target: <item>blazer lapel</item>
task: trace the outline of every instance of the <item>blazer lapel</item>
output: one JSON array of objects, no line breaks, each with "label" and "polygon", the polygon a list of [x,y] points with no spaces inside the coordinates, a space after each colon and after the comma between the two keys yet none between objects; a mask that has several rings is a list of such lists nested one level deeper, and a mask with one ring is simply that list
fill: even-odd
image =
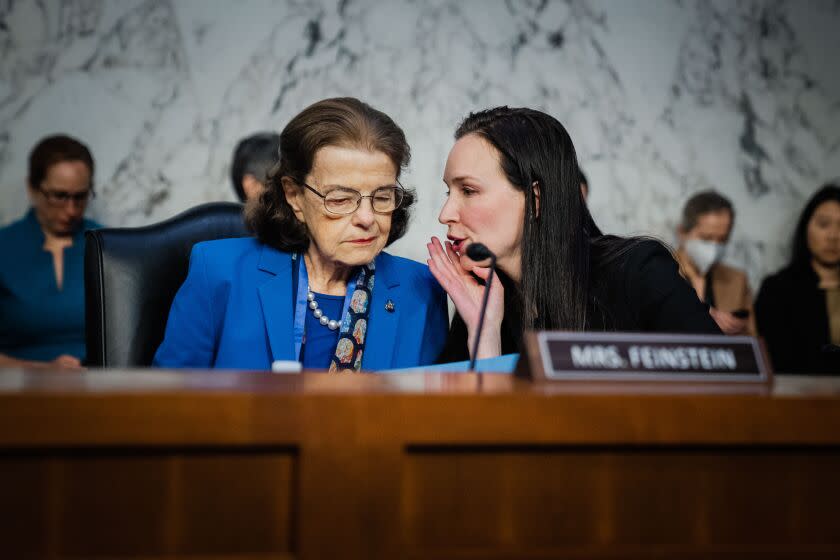
[{"label": "blazer lapel", "polygon": [[274,276],[259,286],[258,291],[272,358],[274,360],[295,360],[293,326],[294,316],[293,301],[292,266],[291,255],[276,250],[267,246],[262,249],[258,266],[260,270]]},{"label": "blazer lapel", "polygon": [[405,303],[402,299],[398,274],[389,255],[382,253],[376,260],[375,278],[369,317],[370,325],[365,344],[365,352],[362,362],[362,370],[368,370],[387,369],[392,367],[394,350],[401,309]]}]

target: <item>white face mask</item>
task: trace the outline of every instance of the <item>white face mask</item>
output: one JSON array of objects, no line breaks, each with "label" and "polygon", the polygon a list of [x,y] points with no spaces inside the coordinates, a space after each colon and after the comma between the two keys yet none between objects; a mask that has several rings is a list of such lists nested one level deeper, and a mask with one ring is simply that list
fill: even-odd
[{"label": "white face mask", "polygon": [[711,241],[706,241],[698,239],[689,239],[684,244],[684,248],[687,254],[701,275],[705,275],[712,266],[721,260],[725,252],[726,246],[727,245]]}]

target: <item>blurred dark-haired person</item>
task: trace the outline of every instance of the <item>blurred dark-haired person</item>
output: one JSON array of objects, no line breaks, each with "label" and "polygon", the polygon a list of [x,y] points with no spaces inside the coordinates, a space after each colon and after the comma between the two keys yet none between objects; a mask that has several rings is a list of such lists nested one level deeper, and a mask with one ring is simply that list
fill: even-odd
[{"label": "blurred dark-haired person", "polygon": [[449,228],[445,247],[436,237],[428,244],[430,269],[447,292],[457,309],[441,362],[469,359],[477,326],[484,286],[490,271],[467,258],[468,245],[481,242],[496,255],[500,282],[492,282],[477,359],[519,352],[523,329],[721,333],[705,308],[679,274],[676,261],[659,241],[603,235],[592,219],[580,191],[580,173],[573,143],[563,125],[551,116],[533,109],[499,107],[470,114],[459,126],[443,174],[448,196],[438,220]]},{"label": "blurred dark-haired person", "polygon": [[241,202],[245,202],[258,196],[263,192],[269,171],[279,160],[280,135],[270,132],[261,132],[242,139],[235,148],[231,167],[231,180],[234,191]]},{"label": "blurred dark-haired person", "polygon": [[44,137],[30,152],[27,186],[31,207],[24,217],[0,230],[0,248],[5,264],[0,270],[0,366],[79,368],[85,354],[83,257],[84,253],[84,231],[99,225],[83,216],[93,192],[94,160],[88,148],[77,139],[64,135]]},{"label": "blurred dark-haired person", "polygon": [[681,222],[677,229],[679,245],[676,255],[682,273],[695,289],[698,297],[710,307],[710,313],[724,333],[734,335],[746,334],[755,335],[756,331],[752,296],[746,272],[721,263],[734,225],[735,212],[730,200],[713,190],[698,192],[688,200],[683,208]]},{"label": "blurred dark-haired person", "polygon": [[792,257],[788,265],[777,273],[766,278],[762,284],[756,302],[756,312],[759,334],[764,337],[775,370],[781,373],[840,374],[840,184],[827,184],[816,192],[805,206],[794,233]]},{"label": "blurred dark-haired person", "polygon": [[352,97],[318,101],[293,118],[281,133],[280,165],[271,172],[265,193],[247,205],[246,220],[257,238],[230,239],[200,243],[193,247],[189,272],[172,305],[163,341],[153,362],[160,367],[200,367],[270,369],[274,360],[300,361],[304,368],[337,371],[377,370],[432,364],[445,342],[448,319],[445,295],[425,265],[388,254],[382,250],[405,233],[415,194],[400,185],[399,176],[411,156],[403,131],[389,116]]}]

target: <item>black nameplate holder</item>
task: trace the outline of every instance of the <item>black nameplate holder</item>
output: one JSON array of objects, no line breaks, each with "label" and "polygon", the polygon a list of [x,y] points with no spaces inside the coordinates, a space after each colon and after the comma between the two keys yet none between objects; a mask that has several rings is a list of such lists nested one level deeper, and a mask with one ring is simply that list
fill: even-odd
[{"label": "black nameplate holder", "polygon": [[625,382],[653,382],[743,384],[769,386],[772,382],[772,373],[761,342],[754,337],[744,336],[638,333],[613,333],[543,331],[525,333],[523,350],[515,375],[539,382],[589,382],[594,381]]}]

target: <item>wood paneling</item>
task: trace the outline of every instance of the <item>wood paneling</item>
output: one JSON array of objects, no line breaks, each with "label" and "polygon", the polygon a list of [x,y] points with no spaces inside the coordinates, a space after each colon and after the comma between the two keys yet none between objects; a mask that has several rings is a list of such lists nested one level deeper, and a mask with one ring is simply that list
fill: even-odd
[{"label": "wood paneling", "polygon": [[16,558],[87,558],[168,557],[172,555],[227,558],[289,554],[293,548],[293,517],[296,507],[296,456],[292,450],[240,449],[187,450],[177,453],[131,449],[117,450],[62,450],[56,454],[22,455],[0,455],[0,497],[4,508],[1,548]]},{"label": "wood paneling", "polygon": [[181,491],[176,515],[181,530],[175,549],[179,554],[227,555],[290,552],[293,547],[292,517],[296,507],[295,460],[291,454],[263,454],[215,452],[211,454],[191,455],[178,460]]},{"label": "wood paneling", "polygon": [[171,512],[167,511],[167,495],[172,491],[167,482],[166,459],[131,454],[119,456],[88,456],[77,458],[65,458],[60,461],[60,476],[55,489],[61,497],[56,548],[61,556],[73,558],[127,556],[133,554],[152,556],[165,554],[165,525],[171,518]]},{"label": "wood paneling", "polygon": [[8,557],[24,559],[46,557],[49,551],[47,544],[51,541],[49,532],[50,524],[49,515],[57,512],[57,507],[49,502],[58,496],[49,485],[50,462],[41,457],[12,457],[0,455],[0,513],[0,546]]},{"label": "wood paneling", "polygon": [[659,547],[762,546],[772,544],[792,546],[802,544],[840,546],[840,516],[829,513],[840,503],[840,486],[833,481],[840,469],[840,450],[820,454],[797,448],[736,450],[715,448],[681,449],[571,448],[430,449],[414,448],[407,458],[403,476],[403,508],[405,541],[415,551],[533,550],[619,549],[637,546]]},{"label": "wood paneling", "polygon": [[286,376],[253,373],[136,371],[69,373],[0,371],[0,548],[3,558],[283,559],[460,558],[840,558],[840,379],[776,378],[776,387],[763,393],[735,392],[713,387],[543,386],[505,376],[460,374],[350,375],[307,374]]}]

